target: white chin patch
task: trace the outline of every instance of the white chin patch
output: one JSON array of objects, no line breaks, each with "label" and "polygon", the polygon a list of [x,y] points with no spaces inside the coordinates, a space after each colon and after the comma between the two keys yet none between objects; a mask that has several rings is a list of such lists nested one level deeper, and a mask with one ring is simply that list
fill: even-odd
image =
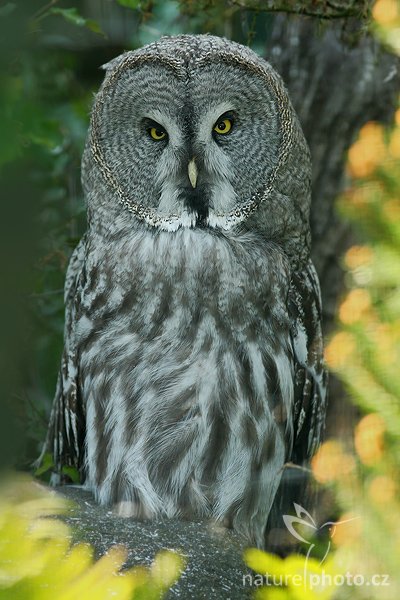
[{"label": "white chin patch", "polygon": [[157,226],[164,231],[172,232],[176,231],[180,228],[192,228],[196,226],[197,218],[197,213],[192,212],[188,213],[185,209],[180,216],[175,216],[168,218],[163,218]]},{"label": "white chin patch", "polygon": [[208,216],[206,222],[209,227],[222,229],[227,230],[231,229],[237,221],[230,220],[228,216],[218,215],[210,211]]},{"label": "white chin patch", "polygon": [[[159,219],[156,224],[153,222],[149,222],[150,225],[155,226],[163,231],[174,232],[181,228],[194,228],[198,225],[197,218],[197,213],[189,213],[185,211],[179,216],[172,216]],[[243,220],[245,217],[231,214],[225,215],[218,215],[211,211],[205,221],[206,225],[211,228],[220,229],[227,231]]]}]

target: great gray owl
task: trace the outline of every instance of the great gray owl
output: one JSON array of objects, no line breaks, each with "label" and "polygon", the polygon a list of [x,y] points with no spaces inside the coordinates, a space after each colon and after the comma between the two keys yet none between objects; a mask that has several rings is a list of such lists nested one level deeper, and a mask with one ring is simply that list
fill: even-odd
[{"label": "great gray owl", "polygon": [[312,454],[320,439],[325,415],[325,381],[322,355],[319,284],[309,255],[310,153],[282,82],[271,66],[246,47],[210,35],[167,37],[133,52],[125,53],[106,65],[106,76],[94,103],[82,168],[83,183],[88,209],[88,230],[71,258],[65,286],[66,315],[65,348],[47,441],[58,471],[65,465],[75,465],[100,503],[116,506],[119,513],[145,519],[158,516],[192,518],[207,517],[238,530],[249,542],[262,546],[265,527],[286,460],[301,462]]}]

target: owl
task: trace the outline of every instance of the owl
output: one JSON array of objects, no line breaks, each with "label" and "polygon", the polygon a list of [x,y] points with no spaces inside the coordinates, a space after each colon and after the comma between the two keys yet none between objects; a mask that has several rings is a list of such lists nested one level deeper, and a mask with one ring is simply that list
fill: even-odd
[{"label": "owl", "polygon": [[287,461],[303,464],[315,450],[323,432],[326,398],[325,373],[322,358],[321,313],[319,283],[310,258],[310,154],[300,126],[281,79],[270,65],[247,47],[209,34],[168,37],[120,56],[105,65],[105,79],[95,99],[82,164],[82,182],[87,203],[88,229],[71,258],[65,284],[66,317],[64,350],[46,444],[59,474],[65,465],[75,467],[100,504],[114,507],[118,514],[139,519],[167,518],[208,519],[236,530],[248,543],[263,546],[265,526]]}]

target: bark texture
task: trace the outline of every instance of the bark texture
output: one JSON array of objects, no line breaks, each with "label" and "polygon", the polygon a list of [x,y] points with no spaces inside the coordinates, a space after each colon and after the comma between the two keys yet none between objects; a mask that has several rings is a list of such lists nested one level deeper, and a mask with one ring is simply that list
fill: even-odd
[{"label": "bark texture", "polygon": [[255,10],[274,12],[281,12],[312,16],[327,19],[355,17],[362,18],[367,16],[372,3],[371,0],[326,0],[324,3],[317,0],[231,0],[232,4],[243,8]]},{"label": "bark texture", "polygon": [[64,486],[56,490],[61,494],[74,502],[75,506],[63,518],[73,529],[72,542],[88,542],[94,547],[96,557],[103,556],[112,545],[124,545],[128,552],[125,567],[142,565],[150,566],[156,553],[164,549],[176,550],[186,558],[186,566],[178,582],[170,589],[165,598],[169,600],[177,599],[182,600],[250,600],[255,589],[251,584],[252,579],[250,571],[243,562],[243,542],[234,532],[212,526],[208,521],[189,522],[177,520],[139,521],[118,517],[106,508],[99,506],[94,500],[91,494],[78,486]]},{"label": "bark texture", "polygon": [[343,23],[331,23],[321,31],[319,20],[300,17],[281,16],[275,19],[272,34],[266,46],[265,56],[282,76],[300,120],[311,150],[313,169],[313,197],[311,215],[311,226],[313,238],[312,256],[320,278],[323,300],[325,332],[331,331],[338,297],[343,287],[343,275],[340,265],[342,255],[354,237],[348,225],[336,214],[335,201],[348,181],[345,170],[347,151],[355,139],[361,127],[370,120],[386,123],[392,122],[400,88],[400,59],[389,53],[369,35],[363,35],[353,47],[347,41]]}]

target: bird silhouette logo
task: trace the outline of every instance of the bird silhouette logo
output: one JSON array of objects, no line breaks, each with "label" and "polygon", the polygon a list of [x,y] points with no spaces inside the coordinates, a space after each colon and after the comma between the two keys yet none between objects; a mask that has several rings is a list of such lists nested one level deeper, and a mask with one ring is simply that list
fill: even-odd
[{"label": "bird silhouette logo", "polygon": [[[331,548],[331,541],[337,530],[337,526],[359,518],[355,517],[339,521],[328,521],[319,527],[313,518],[307,510],[297,503],[293,503],[295,511],[297,516],[289,515],[283,515],[284,522],[288,530],[295,538],[309,546],[306,556],[306,563],[316,545],[312,539],[317,532],[321,532],[327,529],[329,533],[329,539],[325,553],[319,564],[320,566],[324,562]],[[301,535],[293,526],[297,524],[306,527],[310,533],[309,539]]]}]

